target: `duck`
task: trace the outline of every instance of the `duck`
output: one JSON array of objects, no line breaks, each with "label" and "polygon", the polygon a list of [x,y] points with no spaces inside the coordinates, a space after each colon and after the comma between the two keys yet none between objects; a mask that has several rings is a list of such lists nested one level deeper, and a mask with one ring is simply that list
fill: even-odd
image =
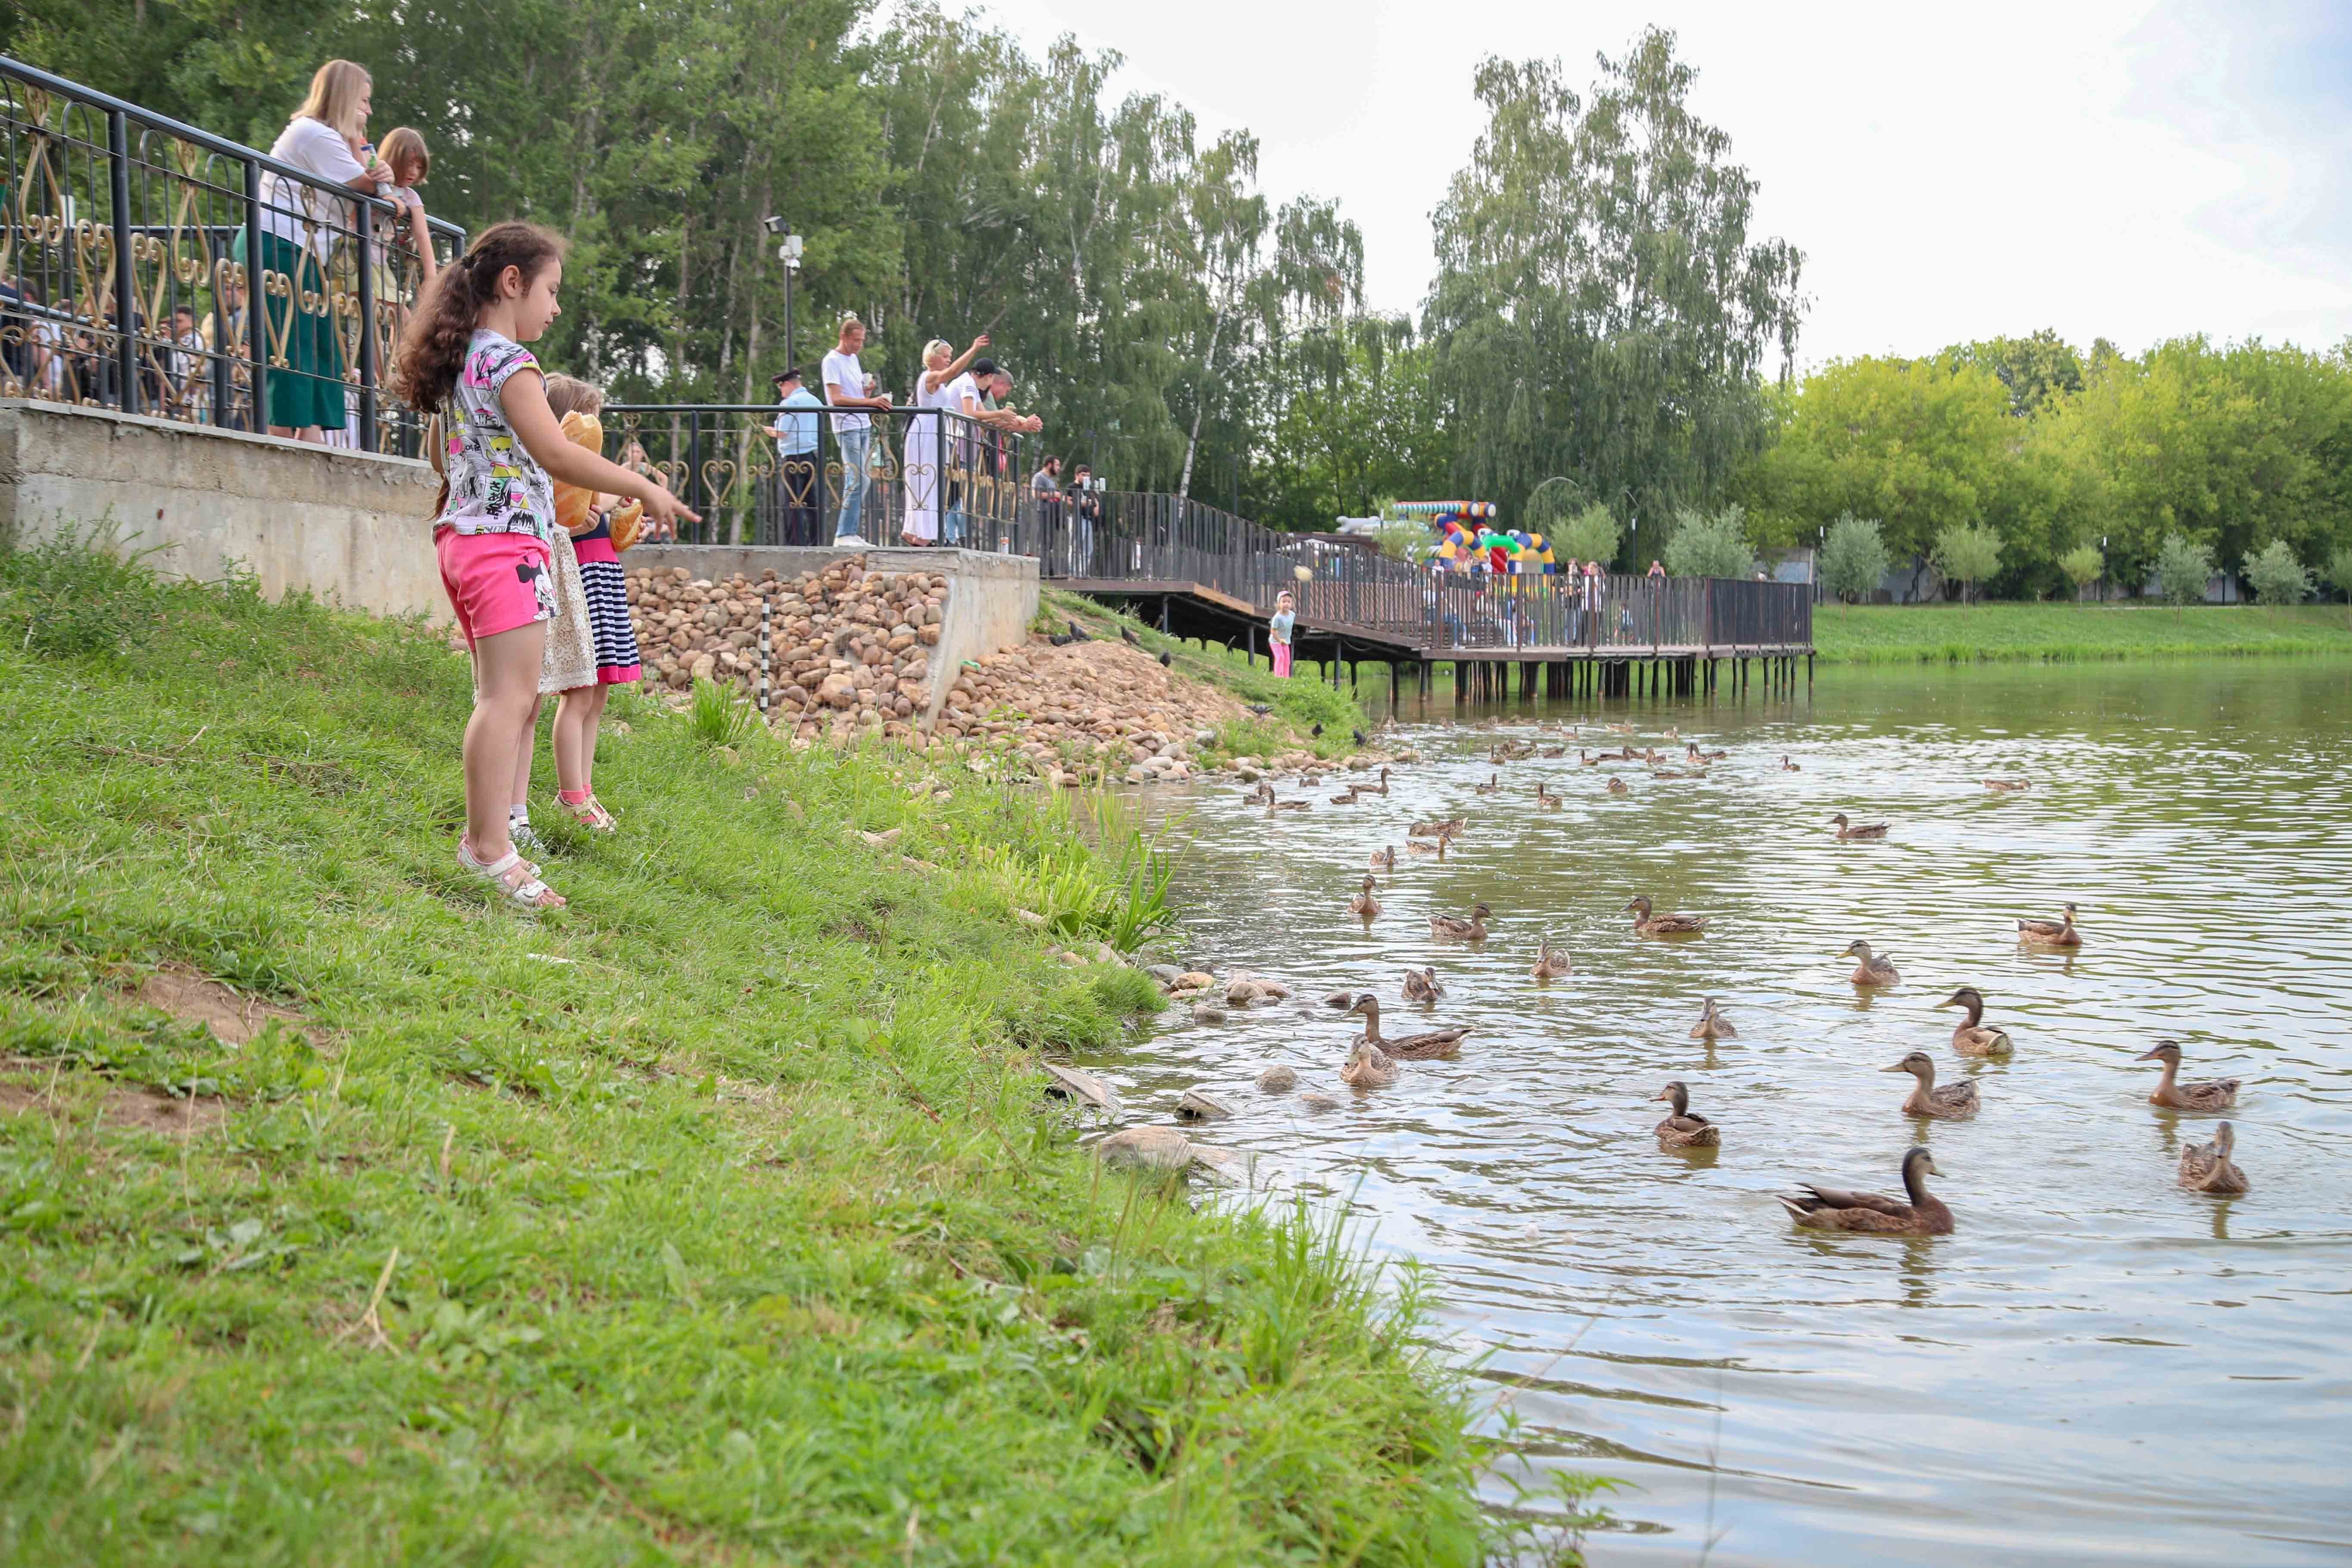
[{"label": "duck", "polygon": [[1379,1047],[1365,1042],[1359,1042],[1351,1049],[1339,1074],[1342,1082],[1355,1088],[1373,1088],[1392,1084],[1399,1075],[1399,1068]]},{"label": "duck", "polygon": [[1245,794],[1244,800],[1251,804],[1271,806],[1276,804],[1276,795],[1273,784],[1268,781],[1261,781]]},{"label": "duck", "polygon": [[1461,1040],[1471,1031],[1468,1026],[1441,1027],[1392,1040],[1382,1037],[1380,1031],[1380,1005],[1376,996],[1369,993],[1359,995],[1349,1011],[1365,1018],[1365,1030],[1360,1042],[1371,1046],[1394,1061],[1457,1057]]},{"label": "duck", "polygon": [[1486,784],[1474,785],[1474,792],[1484,795],[1495,794],[1500,790],[1499,773],[1490,774],[1490,779]]},{"label": "duck", "polygon": [[1354,993],[1345,989],[1328,994],[1321,999],[1322,1005],[1336,1009],[1344,1010],[1352,1005]]},{"label": "duck", "polygon": [[1270,810],[1278,811],[1303,811],[1310,809],[1312,803],[1304,799],[1271,802]]},{"label": "duck", "polygon": [[1538,980],[1547,980],[1563,977],[1571,973],[1571,957],[1565,949],[1553,949],[1547,935],[1539,939],[1538,952],[1530,972],[1532,977]]},{"label": "duck", "polygon": [[1431,840],[1418,839],[1409,839],[1406,847],[1410,853],[1423,855],[1433,855],[1443,859],[1447,840],[1439,838]]},{"label": "duck", "polygon": [[1794,773],[1802,771],[1801,765],[1796,763],[1785,754],[1780,759],[1780,771]]},{"label": "duck", "polygon": [[1458,835],[1466,824],[1466,817],[1457,817],[1449,819],[1412,824],[1408,830],[1409,837],[1431,837],[1445,838]]},{"label": "duck", "polygon": [[1566,754],[1566,747],[1562,745],[1543,748],[1535,754],[1545,760],[1562,760]]},{"label": "duck", "polygon": [[1966,1021],[1954,1028],[1951,1043],[1956,1054],[1977,1058],[2011,1055],[2014,1045],[2006,1031],[1983,1025],[1981,1021],[1984,1006],[1983,997],[1975,987],[1962,986],[1940,1006],[1963,1006],[1967,1011]]},{"label": "duck", "polygon": [[1652,901],[1645,896],[1636,896],[1629,901],[1622,911],[1635,915],[1633,928],[1636,934],[1650,936],[1696,934],[1703,931],[1708,917],[1681,913],[1654,914]]},{"label": "duck", "polygon": [[1680,739],[1678,727],[1669,726],[1663,732],[1663,737],[1671,741]]},{"label": "duck", "polygon": [[1948,1235],[1955,1229],[1950,1209],[1925,1189],[1924,1175],[1941,1175],[1927,1148],[1916,1145],[1904,1155],[1900,1173],[1909,1202],[1900,1202],[1874,1194],[1803,1184],[1803,1194],[1780,1196],[1780,1201],[1799,1227],[1815,1230],[1916,1237]]},{"label": "duck", "polygon": [[1845,814],[1838,813],[1831,820],[1837,827],[1836,837],[1840,841],[1885,839],[1889,833],[1889,825],[1885,823],[1868,824],[1852,824]]},{"label": "duck", "polygon": [[1606,791],[1612,795],[1622,795],[1629,793],[1629,786],[1622,778],[1612,776],[1606,783]]},{"label": "duck", "polygon": [[1669,1102],[1670,1113],[1655,1126],[1654,1134],[1661,1148],[1668,1149],[1718,1148],[1719,1130],[1705,1117],[1688,1113],[1688,1091],[1681,1080],[1670,1080],[1651,1100]]},{"label": "duck", "polygon": [[2213,1111],[2233,1107],[2241,1083],[2233,1078],[2177,1085],[2175,1079],[2182,1059],[2181,1048],[2176,1040],[2160,1039],[2153,1048],[2134,1059],[2161,1061],[2163,1068],[2160,1082],[2148,1098],[2151,1104],[2181,1110]]},{"label": "duck", "polygon": [[1429,916],[1429,925],[1433,935],[1472,942],[1484,942],[1488,934],[1484,922],[1492,912],[1488,905],[1480,901],[1467,919],[1440,914]]},{"label": "duck", "polygon": [[1694,742],[1685,743],[1685,762],[1703,764],[1727,759],[1728,755],[1727,750],[1704,751]]},{"label": "duck", "polygon": [[1720,1014],[1716,999],[1710,996],[1703,999],[1703,1006],[1700,1017],[1688,1032],[1689,1037],[1706,1040],[1738,1037],[1737,1029]]},{"label": "duck", "polygon": [[1690,771],[1660,767],[1655,767],[1652,770],[1654,777],[1660,779],[1681,779],[1705,776],[1704,770]]},{"label": "duck", "polygon": [[1349,913],[1368,922],[1380,915],[1381,907],[1376,896],[1377,881],[1368,871],[1363,878],[1360,889],[1351,895],[1349,903]]},{"label": "duck", "polygon": [[1328,797],[1332,805],[1351,805],[1359,803],[1360,786],[1351,786],[1343,793]]},{"label": "duck", "polygon": [[2004,793],[2022,791],[2031,787],[2031,781],[2026,779],[2012,779],[1983,778],[1981,782],[1985,789],[1990,792]]},{"label": "duck", "polygon": [[1409,1002],[1431,1002],[1444,994],[1444,986],[1434,979],[1433,968],[1424,968],[1417,971],[1408,968],[1404,973],[1402,988],[1402,997]]},{"label": "duck", "polygon": [[1935,1083],[1935,1062],[1926,1052],[1914,1050],[1882,1072],[1908,1072],[1918,1081],[1901,1107],[1904,1115],[1940,1119],[1958,1119],[1975,1115],[1979,1108],[1979,1091],[1975,1082],[1965,1079],[1939,1086]]},{"label": "duck", "polygon": [[1602,759],[1589,755],[1584,748],[1579,747],[1578,759],[1580,765],[1587,767],[1597,766]]},{"label": "duck", "polygon": [[1558,810],[1562,808],[1564,802],[1562,797],[1549,794],[1545,784],[1538,782],[1536,791],[1535,800],[1537,810]]},{"label": "duck", "polygon": [[1387,796],[1390,793],[1389,777],[1390,768],[1384,764],[1380,767],[1378,782],[1363,784],[1352,786],[1357,793]]},{"label": "duck", "polygon": [[1859,961],[1850,978],[1853,984],[1858,987],[1891,986],[1900,983],[1899,972],[1891,960],[1884,954],[1874,954],[1867,941],[1856,940],[1841,955],[1853,957]]},{"label": "duck", "polygon": [[1634,729],[1633,724],[1611,722],[1605,726],[1610,732],[1621,734],[1631,734]]},{"label": "duck", "polygon": [[2251,1185],[2244,1173],[2231,1160],[2234,1138],[2231,1122],[2224,1120],[2216,1125],[2213,1141],[2184,1148],[2179,1160],[2179,1184],[2197,1191],[2230,1195],[2246,1193]]},{"label": "duck", "polygon": [[2082,945],[2082,938],[2074,924],[2075,904],[2069,902],[2063,905],[2062,920],[2021,919],[2017,921],[2018,940],[2021,942],[2047,946],[2074,948]]},{"label": "duck", "polygon": [[1388,846],[1373,852],[1370,858],[1369,867],[1373,871],[1392,873],[1396,864],[1396,848],[1392,846]]}]

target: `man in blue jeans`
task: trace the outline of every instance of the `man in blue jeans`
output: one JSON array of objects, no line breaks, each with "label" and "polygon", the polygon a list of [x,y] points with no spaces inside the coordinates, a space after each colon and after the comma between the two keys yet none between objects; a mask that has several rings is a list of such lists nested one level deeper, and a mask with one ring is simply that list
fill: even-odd
[{"label": "man in blue jeans", "polygon": [[[835,544],[864,549],[868,543],[859,533],[860,516],[870,487],[867,461],[872,441],[871,416],[862,413],[834,415],[841,464],[841,503]],[[857,357],[866,339],[866,327],[852,314],[843,319],[836,350],[824,355],[821,375],[825,401],[832,407],[887,410],[893,405],[887,394],[866,395],[866,378]]]}]

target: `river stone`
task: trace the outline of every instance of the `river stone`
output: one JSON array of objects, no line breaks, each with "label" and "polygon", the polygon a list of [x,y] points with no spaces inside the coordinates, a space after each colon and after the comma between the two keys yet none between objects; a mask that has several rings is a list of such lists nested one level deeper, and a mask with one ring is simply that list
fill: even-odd
[{"label": "river stone", "polygon": [[1307,1109],[1318,1111],[1338,1109],[1339,1104],[1338,1100],[1321,1093],[1310,1092],[1301,1095],[1300,1103]]},{"label": "river stone", "polygon": [[1230,1119],[1234,1113],[1230,1108],[1210,1096],[1194,1090],[1185,1092],[1180,1099],[1177,1114],[1181,1117],[1195,1121],[1215,1121]]},{"label": "river stone", "polygon": [[1283,1093],[1293,1089],[1297,1084],[1297,1074],[1290,1067],[1276,1064],[1266,1068],[1256,1077],[1255,1085],[1260,1091],[1267,1093]]},{"label": "river stone", "polygon": [[1192,1162],[1192,1146],[1183,1133],[1171,1128],[1144,1126],[1122,1130],[1096,1144],[1096,1154],[1108,1165],[1169,1171],[1181,1170]]},{"label": "river stone", "polygon": [[1228,1021],[1229,1015],[1225,1009],[1212,1003],[1203,1002],[1194,1005],[1192,1015],[1194,1023],[1200,1025],[1220,1025]]},{"label": "river stone", "polygon": [[1260,1156],[1249,1152],[1194,1142],[1191,1146],[1192,1168],[1209,1173],[1219,1180],[1244,1186],[1255,1185]]},{"label": "river stone", "polygon": [[1115,1114],[1119,1110],[1119,1103],[1116,1094],[1107,1083],[1087,1072],[1043,1062],[1042,1067],[1049,1080],[1045,1092],[1083,1102],[1104,1111]]},{"label": "river stone", "polygon": [[1179,974],[1173,984],[1173,988],[1182,990],[1203,990],[1213,987],[1215,984],[1213,976],[1204,972],[1197,971],[1189,971]]}]

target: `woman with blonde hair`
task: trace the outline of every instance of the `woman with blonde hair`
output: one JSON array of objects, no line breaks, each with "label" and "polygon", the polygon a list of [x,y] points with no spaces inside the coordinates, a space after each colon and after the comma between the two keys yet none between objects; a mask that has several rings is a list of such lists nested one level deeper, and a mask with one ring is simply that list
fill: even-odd
[{"label": "woman with blonde hair", "polygon": [[[266,313],[273,363],[268,366],[267,423],[270,434],[323,444],[326,432],[346,426],[342,355],[331,310],[328,267],[339,229],[349,228],[351,206],[319,187],[342,187],[377,197],[392,184],[394,173],[379,157],[362,163],[352,148],[364,142],[366,123],[372,110],[372,79],[363,67],[337,58],[319,68],[305,99],[270,149],[270,157],[314,175],[316,184],[271,173],[263,174],[261,253],[257,269],[265,283],[272,275],[287,279],[287,289],[256,289]],[[240,232],[237,259],[246,261]]]},{"label": "woman with blonde hair", "polygon": [[[955,464],[948,448],[951,433],[937,410],[961,408],[955,384],[990,340],[984,332],[958,358],[947,341],[934,338],[923,350],[924,370],[918,376],[912,401],[919,410],[908,426],[903,463],[908,492],[905,536],[908,542],[927,545],[940,542],[941,504]],[[949,543],[956,542],[961,530],[950,527]]]}]

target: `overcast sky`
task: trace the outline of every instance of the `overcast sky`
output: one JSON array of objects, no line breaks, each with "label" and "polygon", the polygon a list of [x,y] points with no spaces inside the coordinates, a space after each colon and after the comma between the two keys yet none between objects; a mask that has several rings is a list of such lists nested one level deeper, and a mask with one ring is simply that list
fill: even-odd
[{"label": "overcast sky", "polygon": [[2331,347],[2352,331],[2352,0],[2295,5],[2263,0],[2044,0],[1951,7],[1603,0],[989,0],[985,12],[1038,52],[1062,32],[1127,57],[1121,88],[1165,93],[1194,110],[1208,133],[1242,125],[1261,138],[1263,186],[1276,201],[1303,192],[1333,197],[1365,233],[1369,300],[1378,310],[1414,310],[1433,271],[1429,216],[1481,128],[1470,79],[1482,55],[1560,58],[1580,91],[1597,49],[1619,54],[1644,23],[1669,26],[1698,74],[1695,108],[1731,135],[1735,155],[1760,183],[1759,230],[1791,240],[1805,253],[1803,362],[1880,352],[1920,353],[1956,341],[2053,326],[2082,345],[2104,334],[2129,351],[2189,331]]}]

